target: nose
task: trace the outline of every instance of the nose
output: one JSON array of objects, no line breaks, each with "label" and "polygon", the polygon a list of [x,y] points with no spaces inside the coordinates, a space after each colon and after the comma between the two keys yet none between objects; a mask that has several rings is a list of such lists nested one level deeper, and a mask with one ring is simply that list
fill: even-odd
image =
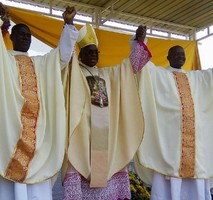
[{"label": "nose", "polygon": [[184,55],[180,55],[179,58],[184,59],[186,57]]},{"label": "nose", "polygon": [[29,34],[25,33],[22,34],[23,39],[25,39],[29,40],[31,36]]}]

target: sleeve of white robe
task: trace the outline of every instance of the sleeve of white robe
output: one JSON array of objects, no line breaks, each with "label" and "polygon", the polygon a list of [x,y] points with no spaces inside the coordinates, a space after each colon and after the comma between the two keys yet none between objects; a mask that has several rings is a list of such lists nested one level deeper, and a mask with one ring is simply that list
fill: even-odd
[{"label": "sleeve of white robe", "polygon": [[67,66],[68,66],[70,60],[73,53],[75,49],[75,46],[78,35],[78,30],[72,25],[65,24],[61,35],[59,43],[60,53],[60,57],[61,69],[62,69]]}]

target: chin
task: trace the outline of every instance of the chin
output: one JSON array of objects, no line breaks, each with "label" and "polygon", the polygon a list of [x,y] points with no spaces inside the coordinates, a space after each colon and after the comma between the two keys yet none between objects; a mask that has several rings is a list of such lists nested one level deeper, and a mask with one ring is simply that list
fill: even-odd
[{"label": "chin", "polygon": [[88,64],[87,65],[87,66],[92,68],[93,67],[96,65]]},{"label": "chin", "polygon": [[28,50],[27,48],[26,50],[24,49],[22,50],[18,50],[21,52],[27,52]]},{"label": "chin", "polygon": [[95,63],[91,63],[90,66],[92,67],[96,66],[97,62]]}]

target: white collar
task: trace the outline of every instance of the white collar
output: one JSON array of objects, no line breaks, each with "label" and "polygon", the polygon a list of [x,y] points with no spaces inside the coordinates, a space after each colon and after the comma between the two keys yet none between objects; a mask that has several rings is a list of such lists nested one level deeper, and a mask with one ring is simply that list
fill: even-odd
[{"label": "white collar", "polygon": [[16,51],[12,50],[8,50],[9,53],[14,56],[17,55],[24,55],[29,56],[27,52]]},{"label": "white collar", "polygon": [[172,72],[174,71],[186,73],[186,71],[184,69],[180,68],[181,69],[177,68],[174,68],[170,66],[169,66],[167,67],[166,68],[166,69]]}]

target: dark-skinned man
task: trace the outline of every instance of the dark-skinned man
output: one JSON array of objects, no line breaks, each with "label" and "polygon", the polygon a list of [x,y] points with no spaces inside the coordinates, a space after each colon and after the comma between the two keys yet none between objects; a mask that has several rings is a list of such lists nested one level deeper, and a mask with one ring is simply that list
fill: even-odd
[{"label": "dark-skinned man", "polygon": [[135,167],[136,171],[145,183],[152,185],[151,200],[161,200],[168,199],[181,200],[185,199],[202,200],[211,200],[209,179],[213,176],[213,148],[212,143],[213,137],[212,133],[213,127],[211,120],[213,116],[213,106],[212,102],[213,90],[213,77],[212,69],[186,72],[182,68],[185,62],[185,54],[184,49],[180,46],[174,46],[169,50],[167,58],[170,64],[168,68],[157,67],[149,61],[139,74],[139,91],[144,117],[145,130],[143,140],[135,157]]},{"label": "dark-skinned man", "polygon": [[143,118],[140,106],[134,74],[136,74],[150,58],[151,56],[146,46],[142,41],[139,45],[141,52],[142,61],[141,65],[133,62],[136,55],[132,54],[120,64],[112,67],[98,68],[97,65],[99,57],[98,42],[93,28],[88,24],[79,31],[79,36],[77,42],[80,51],[78,60],[74,56],[72,63],[72,73],[70,99],[71,104],[70,119],[72,119],[70,125],[71,129],[70,132],[68,154],[68,167],[65,171],[66,175],[63,183],[65,190],[65,195],[64,200],[69,200],[73,199],[78,200],[87,199],[106,200],[129,199],[131,198],[128,174],[126,167],[133,157],[142,139],[143,127]]},{"label": "dark-skinned man", "polygon": [[186,58],[185,57],[185,52],[183,48],[183,47],[176,45],[178,46],[174,46],[169,49],[167,59],[169,62],[170,66],[165,69],[167,69],[171,71],[175,71],[174,70],[182,72],[185,71],[182,68],[185,63]]},{"label": "dark-skinned man", "polygon": [[[76,13],[75,8],[68,6],[63,15],[65,24],[62,33],[58,47],[47,54],[43,56],[28,57],[27,51],[30,47],[31,39],[31,32],[27,25],[21,24],[17,24],[12,28],[11,37],[14,51],[6,51],[1,34],[0,39],[0,83],[0,90],[2,97],[0,105],[1,124],[0,137],[0,144],[1,148],[0,155],[0,176],[0,199],[15,200],[31,200],[35,199],[42,200],[52,200],[52,191],[51,178],[60,170],[64,155],[66,132],[66,118],[63,89],[61,78],[61,70],[68,65],[69,61],[74,50],[78,32],[73,25],[73,20]],[[1,4],[0,6],[1,26],[6,14],[5,7]]]}]

